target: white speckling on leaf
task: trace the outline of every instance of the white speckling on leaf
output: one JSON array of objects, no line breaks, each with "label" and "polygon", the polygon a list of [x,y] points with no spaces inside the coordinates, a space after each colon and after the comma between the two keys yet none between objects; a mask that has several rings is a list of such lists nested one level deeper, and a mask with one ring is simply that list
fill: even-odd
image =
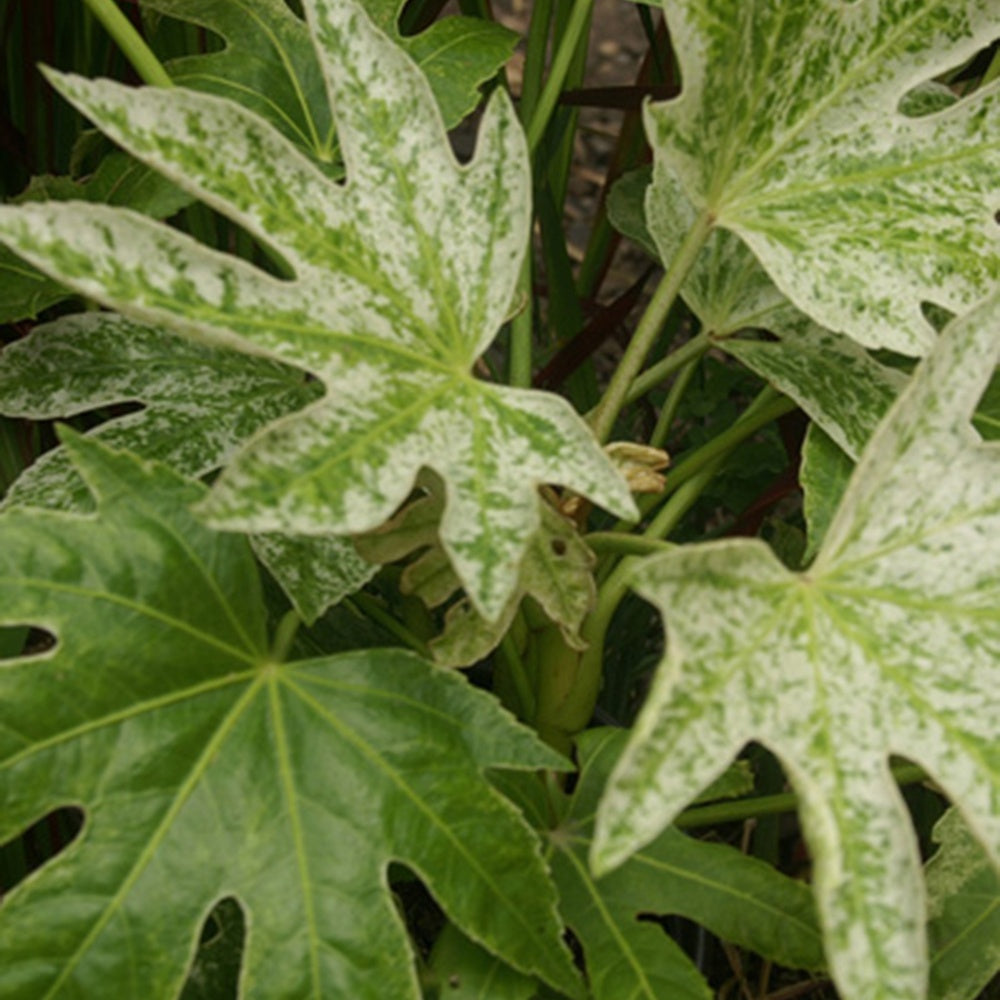
[{"label": "white speckling on leaf", "polygon": [[[913,117],[904,106],[907,94],[932,77],[964,62],[1000,34],[1000,9],[993,0],[765,0],[734,5],[729,0],[673,0],[663,3],[684,86],[678,99],[646,106],[645,121],[658,172],[661,164],[676,174],[697,210],[711,210],[719,226],[736,233],[752,248],[780,289],[824,327],[847,334],[865,345],[922,355],[935,338],[919,307],[924,299],[959,313],[986,297],[1000,280],[1000,231],[993,220],[1000,177],[1000,83],[995,83],[935,114]],[[649,227],[660,244],[655,213],[649,212]]]},{"label": "white speckling on leaf", "polygon": [[803,826],[815,864],[815,888],[832,974],[845,1000],[919,1000],[925,995],[927,971],[919,856],[905,807],[887,768],[891,754],[908,758],[923,767],[955,803],[997,866],[1000,860],[1000,614],[1000,445],[982,443],[969,421],[1000,355],[1000,300],[1000,293],[947,327],[866,448],[818,556],[807,573],[792,573],[759,541],[728,540],[684,549],[645,560],[634,574],[636,589],[663,610],[669,651],[601,807],[593,857],[599,871],[614,866],[651,838],[750,740],[759,740],[780,758],[801,801]]},{"label": "white speckling on leaf", "polygon": [[333,182],[269,124],[235,103],[183,90],[136,89],[50,73],[62,93],[121,145],[245,228],[285,262],[294,275],[283,280],[132,213],[72,204],[0,207],[0,238],[59,281],[127,315],[224,346],[281,360],[313,372],[327,389],[322,400],[258,433],[224,471],[200,511],[217,528],[327,536],[367,531],[386,520],[408,493],[421,466],[436,470],[447,486],[441,540],[474,605],[487,619],[497,619],[516,585],[519,564],[538,524],[538,485],[564,484],[621,516],[635,515],[630,493],[580,418],[559,398],[475,382],[469,372],[508,314],[527,240],[530,220],[530,176],[525,139],[508,97],[499,89],[487,104],[473,161],[456,163],[435,101],[420,70],[349,0],[306,0],[306,13],[328,89],[347,176],[345,185]]}]

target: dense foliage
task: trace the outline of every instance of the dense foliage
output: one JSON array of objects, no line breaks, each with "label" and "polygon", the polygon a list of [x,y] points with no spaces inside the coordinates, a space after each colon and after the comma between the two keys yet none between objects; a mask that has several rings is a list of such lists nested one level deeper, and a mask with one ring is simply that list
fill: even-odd
[{"label": "dense foliage", "polygon": [[[3,997],[487,998],[491,1000],[839,996],[849,1000],[973,1000],[1000,969],[1000,397],[1000,140],[1000,16],[994,0],[663,0],[663,11],[622,2],[612,15],[642,23],[649,52],[635,86],[616,92],[582,87],[591,2],[536,0],[517,85],[504,72],[518,38],[474,0],[449,17],[431,0],[142,0],[129,20],[111,0],[89,0],[68,19],[90,38],[99,18],[145,86],[42,67],[47,84],[84,117],[59,119],[63,175],[28,168],[0,210],[0,399],[4,493],[0,516],[0,984]],[[626,101],[582,260],[574,266],[563,224],[583,103]],[[634,285],[598,306],[619,238],[632,240]],[[30,102],[13,86],[7,130],[34,136]],[[95,45],[72,44],[72,70],[94,70]],[[31,12],[9,2],[7,24],[30,28]]]}]

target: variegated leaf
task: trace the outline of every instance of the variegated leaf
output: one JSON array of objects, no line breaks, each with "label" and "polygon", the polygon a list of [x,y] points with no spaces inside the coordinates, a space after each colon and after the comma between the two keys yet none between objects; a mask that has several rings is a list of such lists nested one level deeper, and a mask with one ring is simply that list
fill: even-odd
[{"label": "variegated leaf", "polygon": [[925,996],[927,966],[919,856],[906,811],[889,771],[890,753],[918,762],[948,793],[993,858],[1000,865],[1000,747],[996,730],[1000,695],[1000,446],[982,443],[968,423],[1000,351],[999,295],[948,327],[868,445],[816,561],[806,573],[791,573],[758,541],[730,540],[669,553],[644,561],[634,577],[638,591],[661,607],[667,622],[669,651],[602,805],[593,856],[597,870],[608,870],[658,833],[748,740],[758,740],[777,753],[801,799],[801,819],[815,862],[815,887],[831,969],[844,998],[911,1000]]},{"label": "variegated leaf", "polygon": [[[183,474],[197,478],[224,465],[240,445],[268,423],[307,405],[320,394],[318,383],[305,381],[301,372],[277,362],[208,346],[115,314],[89,312],[41,326],[0,353],[0,413],[43,420],[64,417],[123,403],[141,403],[144,409],[106,420],[90,433],[110,446],[166,463]],[[370,579],[374,569],[358,556],[349,540],[332,537],[257,535],[250,540],[306,621],[312,621],[328,607]],[[42,454],[11,486],[2,506],[30,506],[68,510],[89,510],[91,496],[63,447]]]},{"label": "variegated leaf", "polygon": [[993,219],[1000,176],[1000,84],[993,85],[936,114],[914,117],[899,108],[904,95],[934,76],[964,61],[1000,34],[1000,14],[994,0],[766,0],[734,5],[728,0],[670,0],[664,4],[684,87],[677,100],[646,106],[646,128],[656,159],[675,171],[696,208],[749,243],[779,287],[818,323],[864,343],[912,354],[924,353],[935,338],[919,307],[924,299],[959,313],[988,294],[1000,278],[1000,234]]},{"label": "variegated leaf", "polygon": [[[451,666],[468,666],[483,658],[501,642],[525,596],[533,598],[552,622],[558,624],[565,640],[574,650],[586,647],[579,631],[597,596],[592,573],[594,556],[572,524],[548,504],[540,501],[540,525],[528,544],[519,572],[517,587],[496,622],[484,619],[468,599],[461,599],[446,611],[443,633],[429,644],[437,662]],[[364,558],[374,563],[396,562],[423,550],[402,572],[400,585],[402,592],[420,597],[430,609],[447,602],[461,587],[441,546],[438,531],[444,501],[436,484],[428,484],[429,495],[418,498],[375,532],[356,538],[356,546]]]},{"label": "variegated leaf", "polygon": [[[682,296],[717,345],[795,400],[838,444],[856,458],[906,380],[903,375],[875,362],[865,350],[849,338],[824,329],[795,307],[778,289],[748,247],[729,231],[717,230],[711,234],[682,286]],[[629,175],[615,202],[618,224],[640,241],[648,241],[658,259],[668,264],[697,214],[669,164],[659,159],[650,184],[648,172]],[[748,329],[763,329],[776,336],[776,340],[741,339],[732,335]],[[644,215],[637,210],[636,202],[645,203]]]},{"label": "variegated leaf", "polygon": [[[43,175],[35,178],[13,203],[53,199],[62,201],[79,200],[125,206],[157,218],[165,218],[193,201],[189,195],[145,165],[118,151],[109,154],[99,163],[92,175],[81,180],[66,176]],[[0,245],[0,322],[6,323],[37,316],[41,311],[72,295],[70,290],[27,263],[6,247]]]},{"label": "variegated leaf", "polygon": [[631,497],[583,422],[563,400],[547,394],[490,385],[472,378],[471,369],[509,310],[528,234],[530,178],[524,137],[508,99],[499,91],[488,105],[474,159],[466,167],[456,163],[425,77],[349,0],[307,0],[307,8],[321,66],[333,98],[333,112],[349,179],[345,186],[330,180],[269,125],[240,106],[206,95],[60,77],[59,88],[116,141],[225,213],[281,255],[296,275],[286,282],[131,213],[68,204],[0,208],[0,238],[62,281],[121,312],[221,344],[283,360],[314,372],[328,390],[321,400],[258,435],[223,473],[201,510],[214,526],[228,529],[326,535],[364,532],[383,522],[405,499],[420,468],[429,466],[445,481],[447,497],[441,540],[468,594],[484,618],[497,619],[515,587],[521,558],[539,523],[537,486],[545,481],[565,485],[625,517],[635,515]]}]

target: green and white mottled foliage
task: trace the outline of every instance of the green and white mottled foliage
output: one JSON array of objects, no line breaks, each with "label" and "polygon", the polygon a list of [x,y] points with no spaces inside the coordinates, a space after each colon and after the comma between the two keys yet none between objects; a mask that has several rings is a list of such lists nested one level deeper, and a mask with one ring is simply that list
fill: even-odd
[{"label": "green and white mottled foliage", "polygon": [[682,94],[675,100],[646,106],[645,122],[656,165],[676,174],[698,212],[710,213],[717,225],[737,234],[752,248],[780,289],[821,325],[864,343],[913,355],[926,352],[935,337],[920,308],[925,300],[960,313],[989,294],[1000,278],[1000,232],[993,218],[1000,175],[1000,84],[995,83],[937,113],[913,116],[925,107],[900,108],[905,96],[937,74],[957,66],[1000,35],[1000,11],[993,0],[763,0],[733,5],[729,0],[666,0],[664,7],[680,67]]},{"label": "green and white mottled foliage", "polygon": [[[902,374],[876,362],[865,349],[847,337],[822,328],[782,295],[750,249],[729,231],[713,230],[680,289],[685,301],[715,344],[792,398],[855,459],[906,380]],[[618,182],[609,208],[614,224],[666,265],[678,251],[683,235],[696,220],[695,210],[670,165],[658,160],[652,179],[648,170],[635,171]],[[765,330],[776,339],[768,340],[736,337],[741,331]]]},{"label": "green and white mottled foliage", "polygon": [[815,890],[833,976],[845,998],[920,999],[926,991],[927,950],[923,926],[924,895],[915,837],[888,768],[891,753],[919,763],[949,795],[996,863],[1000,863],[1000,751],[995,726],[1000,710],[1000,457],[997,444],[984,444],[968,422],[996,364],[1000,341],[1000,294],[946,329],[867,447],[812,568],[802,574],[791,573],[758,541],[731,540],[687,548],[643,561],[633,576],[637,590],[663,610],[669,650],[599,814],[593,859],[598,871],[608,870],[654,836],[750,740],[760,740],[780,758],[801,800],[800,815],[815,863]]},{"label": "green and white mottled foliage", "polygon": [[254,561],[243,537],[209,530],[189,513],[205,488],[168,470],[74,434],[64,442],[97,501],[96,515],[14,508],[0,513],[0,624],[32,623],[53,633],[57,645],[41,654],[5,661],[0,670],[0,843],[58,807],[77,804],[84,812],[84,827],[71,847],[13,890],[0,909],[0,994],[11,999],[126,996],[172,997],[179,991],[206,913],[222,898],[235,897],[248,925],[239,995],[248,998],[388,997],[418,1000],[420,992],[405,929],[386,882],[389,861],[403,862],[422,879],[450,919],[509,963],[577,998],[581,994],[535,836],[480,773],[487,768],[561,768],[565,762],[462,678],[400,650],[367,650],[288,663],[268,646]]},{"label": "green and white mottled foliage", "polygon": [[626,517],[635,513],[629,492],[569,404],[552,395],[491,385],[471,377],[472,367],[508,313],[528,235],[530,179],[524,137],[506,95],[497,93],[486,108],[475,158],[465,167],[456,162],[424,76],[349,0],[312,0],[306,4],[347,170],[345,186],[329,180],[266,122],[237,105],[207,95],[58,77],[59,89],[119,143],[234,220],[284,258],[296,277],[284,281],[131,213],[66,204],[0,208],[0,236],[21,254],[75,289],[121,312],[213,343],[269,356],[315,373],[327,391],[321,400],[259,433],[225,470],[201,510],[211,524],[224,529],[321,535],[358,533],[382,524],[405,499],[421,467],[434,469],[445,482],[447,501],[441,525],[442,544],[478,612],[491,621],[499,616],[516,585],[519,563],[539,523],[537,487],[546,482],[565,485]]},{"label": "green and white mottled foliage", "polygon": [[[200,477],[223,466],[243,443],[270,422],[308,405],[320,395],[320,384],[307,381],[300,371],[268,359],[217,348],[112,313],[88,312],[36,327],[28,336],[7,346],[0,356],[0,414],[37,419],[62,418],[127,403],[142,403],[142,410],[108,418],[90,432],[109,446],[162,462],[186,476]],[[307,622],[369,580],[375,569],[358,557],[350,541],[336,536],[252,535],[254,548]],[[9,487],[2,506],[31,506],[67,510],[88,510],[93,500],[64,448],[57,447],[42,455]]]}]

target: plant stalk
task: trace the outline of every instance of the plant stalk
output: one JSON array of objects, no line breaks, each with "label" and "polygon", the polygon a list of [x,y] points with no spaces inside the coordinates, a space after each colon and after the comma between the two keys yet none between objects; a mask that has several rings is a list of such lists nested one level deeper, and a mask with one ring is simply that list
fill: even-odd
[{"label": "plant stalk", "polygon": [[162,64],[129,20],[113,0],[83,0],[94,16],[102,24],[144,83],[153,86],[172,87],[173,83]]},{"label": "plant stalk", "polygon": [[608,439],[618,415],[625,403],[630,389],[645,359],[659,334],[665,319],[676,299],[682,285],[711,231],[714,219],[708,212],[701,214],[686,236],[679,250],[660,282],[600,402],[590,416],[590,421],[596,437],[602,443]]},{"label": "plant stalk", "polygon": [[[730,822],[738,822],[759,816],[796,811],[800,800],[795,793],[789,792],[692,807],[681,812],[673,822],[680,829],[707,826]],[[918,765],[904,764],[891,767],[893,777],[899,785],[913,784],[925,780],[928,776]]]},{"label": "plant stalk", "polygon": [[702,331],[638,376],[629,388],[625,398],[625,403],[630,403],[641,397],[686,365],[701,358],[711,345],[711,339],[707,331]]}]

